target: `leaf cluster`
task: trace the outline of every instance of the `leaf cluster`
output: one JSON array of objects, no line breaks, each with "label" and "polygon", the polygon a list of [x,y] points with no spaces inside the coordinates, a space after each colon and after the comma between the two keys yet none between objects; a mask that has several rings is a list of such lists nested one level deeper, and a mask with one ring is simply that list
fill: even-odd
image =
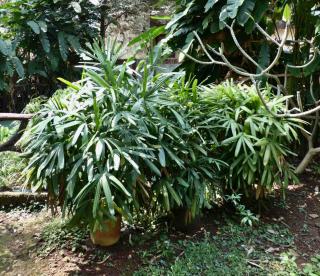
[{"label": "leaf cluster", "polygon": [[53,79],[64,71],[64,76],[71,78],[75,73],[72,66],[79,61],[79,51],[84,45],[99,33],[96,24],[98,17],[98,8],[89,1],[35,0],[21,0],[17,1],[8,1],[0,6],[0,25],[1,29],[0,40],[0,90],[7,91],[10,82],[14,76],[14,81],[21,80],[28,80],[31,76],[40,78]]},{"label": "leaf cluster", "polygon": [[[293,181],[297,180],[295,176],[293,167],[288,163],[287,158],[296,154],[288,146],[298,140],[298,136],[297,129],[301,128],[304,123],[302,120],[293,118],[276,118],[266,110],[256,92],[254,87],[235,85],[229,82],[217,86],[205,87],[201,96],[201,100],[204,106],[212,115],[210,119],[212,124],[217,125],[217,138],[219,142],[218,150],[220,151],[222,160],[230,166],[224,174],[228,184],[226,188],[235,191],[240,191],[244,193],[248,196],[255,192],[256,199],[263,198],[268,193],[273,191],[275,183],[284,189]],[[270,91],[267,87],[263,92],[264,97],[268,102],[269,106],[274,112],[278,112],[283,109],[287,97],[273,97]]]}]

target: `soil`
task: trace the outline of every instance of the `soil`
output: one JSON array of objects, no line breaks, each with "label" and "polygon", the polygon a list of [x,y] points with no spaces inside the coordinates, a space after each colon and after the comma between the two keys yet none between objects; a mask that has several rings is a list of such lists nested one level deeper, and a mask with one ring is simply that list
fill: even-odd
[{"label": "soil", "polygon": [[[51,221],[50,214],[44,210],[37,213],[20,210],[8,212],[0,211],[0,275],[119,275],[130,275],[143,264],[139,252],[146,250],[153,244],[157,236],[146,232],[142,229],[126,229],[122,234],[120,241],[114,246],[107,248],[94,247],[89,239],[84,246],[84,253],[73,252],[66,250],[57,250],[51,253],[46,257],[40,257],[36,252],[35,248],[41,244],[40,233],[45,224]],[[285,206],[281,197],[277,196],[262,214],[261,218],[262,222],[277,222],[287,226],[295,238],[295,242],[298,264],[302,265],[313,255],[319,253],[320,249],[320,177],[309,171],[307,176],[302,176],[300,185],[289,186]],[[221,222],[221,210],[212,210],[205,214],[203,218],[183,233],[177,230],[171,230],[168,235],[172,240],[185,239],[195,240],[201,238],[205,232],[217,233],[216,223]],[[97,252],[101,252],[104,257],[97,260]]]},{"label": "soil", "polygon": [[289,228],[290,232],[294,235],[297,254],[297,261],[299,265],[304,264],[312,256],[320,253],[320,178],[318,174],[313,174],[310,170],[307,177],[306,175],[300,177],[300,184],[292,186],[289,186],[289,189],[286,194],[285,207],[279,208],[284,202],[278,197],[271,208],[266,211],[263,218],[266,221],[276,221],[283,224]]}]

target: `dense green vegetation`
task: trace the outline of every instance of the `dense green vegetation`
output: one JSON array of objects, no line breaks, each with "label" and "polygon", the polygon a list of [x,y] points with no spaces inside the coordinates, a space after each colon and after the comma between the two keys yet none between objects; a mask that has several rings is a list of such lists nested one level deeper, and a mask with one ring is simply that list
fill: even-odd
[{"label": "dense green vegetation", "polygon": [[31,159],[27,169],[29,183],[36,189],[46,187],[53,198],[63,199],[64,205],[81,217],[102,220],[104,216],[113,217],[116,211],[130,220],[132,214],[131,208],[168,211],[178,207],[190,209],[193,217],[205,206],[209,206],[207,194],[216,190],[213,183],[218,165],[216,160],[208,154],[214,135],[211,130],[212,126],[202,118],[203,123],[198,125],[199,115],[190,111],[180,103],[174,99],[175,93],[196,93],[195,88],[183,84],[184,78],[182,73],[156,74],[157,58],[155,54],[150,61],[142,61],[133,73],[127,63],[117,66],[116,62],[122,48],[114,42],[107,45],[107,49],[101,48],[96,42],[92,53],[88,53],[94,60],[98,61],[97,65],[85,67],[85,81],[69,85],[69,89],[58,93],[44,106],[31,129],[31,134],[26,142],[26,150]]},{"label": "dense green vegetation", "polygon": [[[254,194],[257,200],[273,192],[275,185],[285,188],[295,177],[293,170],[285,158],[291,153],[287,146],[298,138],[297,129],[302,121],[297,119],[278,119],[269,114],[252,87],[228,84],[198,88],[196,80],[187,80],[183,72],[156,73],[162,48],[156,48],[149,58],[139,63],[133,72],[130,66],[132,61],[119,65],[115,64],[124,49],[114,41],[108,40],[107,45],[93,44],[91,51],[85,54],[91,58],[90,66],[84,65],[83,80],[73,84],[63,80],[70,88],[58,92],[43,107],[33,121],[25,150],[30,158],[29,165],[26,169],[28,183],[36,190],[44,188],[48,190],[52,204],[63,206],[63,212],[72,213],[76,219],[84,220],[92,226],[97,226],[106,219],[121,214],[130,222],[135,214],[139,216],[147,209],[161,215],[181,208],[186,210],[186,220],[196,217],[203,208],[208,208],[220,198],[238,192],[250,197]],[[272,97],[273,110],[281,109],[286,98],[271,96],[270,91],[265,89],[264,97]]]},{"label": "dense green vegetation", "polygon": [[[255,26],[257,22],[270,34],[275,34],[275,38],[280,40],[282,31],[279,21],[284,17],[284,11],[290,9],[295,32],[291,32],[292,40],[301,40],[314,38],[314,44],[319,46],[319,0],[305,1],[296,0],[284,1],[251,0],[243,1],[227,1],[201,0],[193,1],[177,0],[176,10],[172,20],[168,23],[167,28],[169,33],[168,38],[170,46],[175,50],[179,49],[188,50],[192,55],[201,59],[206,59],[205,53],[198,47],[193,31],[197,32],[205,43],[217,50],[223,43],[227,57],[233,62],[249,71],[259,69],[248,60],[244,59],[235,44],[227,27],[234,21],[234,28],[241,45],[260,66],[266,68],[277,50]],[[209,66],[196,64],[192,60],[184,59],[182,65],[190,74],[196,74],[200,79],[221,80],[229,71],[219,65]],[[292,95],[298,87],[303,91],[307,91],[309,87],[309,78],[313,73],[315,79],[319,74],[319,55],[308,67],[303,70],[303,77],[301,81],[301,70],[289,68],[289,72],[294,76],[290,80],[289,90]],[[313,51],[309,44],[300,44],[296,43],[292,51],[285,54],[276,70],[280,73],[284,64],[300,65],[309,60],[310,55]],[[319,89],[315,87],[315,92],[318,96]],[[310,103],[312,99],[302,98]],[[306,92],[303,97],[309,97]]]},{"label": "dense green vegetation", "polygon": [[[216,136],[219,143],[217,149],[222,160],[229,165],[226,172],[223,175],[227,181],[226,186],[233,191],[241,192],[247,195],[254,192],[256,199],[262,198],[274,190],[274,183],[277,183],[284,191],[289,183],[297,182],[293,166],[289,164],[286,158],[295,154],[287,147],[297,139],[298,135],[297,131],[302,120],[293,118],[276,118],[269,113],[264,107],[254,88],[226,83],[218,86],[214,86],[204,87],[201,93],[201,110],[206,110],[210,115],[210,120],[211,124],[216,125]],[[270,90],[266,89],[263,93],[265,98],[269,98],[269,106],[275,113],[284,108],[285,97],[273,97]]]},{"label": "dense green vegetation", "polygon": [[[88,42],[92,42],[94,38],[105,36],[106,28],[111,24],[118,24],[119,15],[136,13],[137,4],[130,1],[106,1],[94,0],[90,1],[54,0],[12,0],[1,3],[0,12],[0,95],[0,109],[12,112],[16,111],[20,112],[32,98],[41,95],[49,97],[59,86],[58,77],[63,77],[73,81],[78,79],[81,75],[81,71],[75,67],[81,60],[81,51]],[[143,6],[143,1],[139,4]]]},{"label": "dense green vegetation", "polygon": [[[130,250],[135,246],[142,266],[133,270],[136,275],[318,275],[320,271],[319,253],[299,255],[310,263],[301,266],[296,259],[294,230],[304,235],[312,224],[313,236],[318,234],[319,186],[304,191],[305,202],[298,209],[310,208],[310,212],[305,214],[302,229],[291,229],[281,216],[273,220],[278,222],[270,225],[271,217],[260,219],[261,207],[271,207],[271,213],[285,205],[287,187],[299,183],[298,175],[303,172],[320,149],[319,145],[320,49],[320,2],[293,0],[264,1],[252,0],[175,0],[175,13],[167,17],[152,11],[153,26],[129,43],[130,50],[114,33],[107,33],[107,26],[137,13],[146,5],[145,1],[133,4],[128,1],[114,1],[10,0],[0,5],[0,110],[30,113],[18,119],[26,129],[22,137],[11,150],[21,150],[23,153],[0,152],[0,191],[24,184],[34,192],[47,192],[47,203],[56,219],[43,225],[36,234],[41,246],[36,252],[44,257],[63,248],[72,255],[79,252],[79,258],[90,255],[99,266],[110,258],[102,248],[92,253],[86,244],[89,236],[95,245],[94,236],[122,229],[126,236],[120,247]],[[19,126],[8,114],[0,114],[0,145],[16,133]],[[0,221],[8,221],[0,230],[7,240],[11,222],[10,211],[0,206]],[[218,231],[199,226],[217,208],[224,216],[211,222]],[[179,233],[193,227],[198,230],[193,237]],[[179,64],[168,66],[173,53],[177,55]],[[170,1],[152,1],[158,9]],[[149,249],[142,248],[140,243],[148,240]],[[31,207],[26,216],[33,223]],[[130,51],[131,57],[123,59]],[[288,217],[293,214],[288,207]]]}]

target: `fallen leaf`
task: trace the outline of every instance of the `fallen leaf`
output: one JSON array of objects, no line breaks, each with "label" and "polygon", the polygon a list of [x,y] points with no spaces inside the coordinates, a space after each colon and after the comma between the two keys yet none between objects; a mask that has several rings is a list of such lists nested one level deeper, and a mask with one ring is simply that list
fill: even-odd
[{"label": "fallen leaf", "polygon": [[266,252],[268,253],[279,252],[280,250],[280,248],[275,248],[271,247],[267,249]]}]

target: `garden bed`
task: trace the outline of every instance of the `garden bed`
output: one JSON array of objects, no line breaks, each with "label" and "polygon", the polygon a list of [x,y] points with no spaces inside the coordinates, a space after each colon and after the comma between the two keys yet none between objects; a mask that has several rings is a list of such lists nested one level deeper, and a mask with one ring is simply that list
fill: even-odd
[{"label": "garden bed", "polygon": [[[186,234],[173,229],[166,231],[165,227],[147,230],[126,228],[119,243],[109,248],[94,247],[88,238],[86,231],[80,229],[67,232],[59,227],[59,222],[53,222],[47,211],[31,212],[24,210],[13,210],[9,212],[0,211],[1,233],[0,249],[6,257],[1,258],[0,271],[6,271],[7,275],[16,275],[20,273],[24,275],[33,275],[37,272],[48,275],[68,275],[77,273],[79,275],[132,275],[133,271],[138,275],[148,275],[152,272],[156,275],[183,272],[208,274],[223,273],[230,275],[236,271],[247,271],[251,275],[262,275],[279,272],[288,273],[297,270],[294,259],[300,268],[320,251],[320,211],[319,176],[310,174],[304,177],[299,185],[289,187],[286,204],[279,198],[275,199],[272,205],[262,214],[261,223],[253,228],[241,226],[235,221],[230,220],[230,214],[226,210],[218,209],[207,212],[199,223]],[[217,260],[220,266],[214,265]],[[36,269],[32,264],[37,263]]]}]

